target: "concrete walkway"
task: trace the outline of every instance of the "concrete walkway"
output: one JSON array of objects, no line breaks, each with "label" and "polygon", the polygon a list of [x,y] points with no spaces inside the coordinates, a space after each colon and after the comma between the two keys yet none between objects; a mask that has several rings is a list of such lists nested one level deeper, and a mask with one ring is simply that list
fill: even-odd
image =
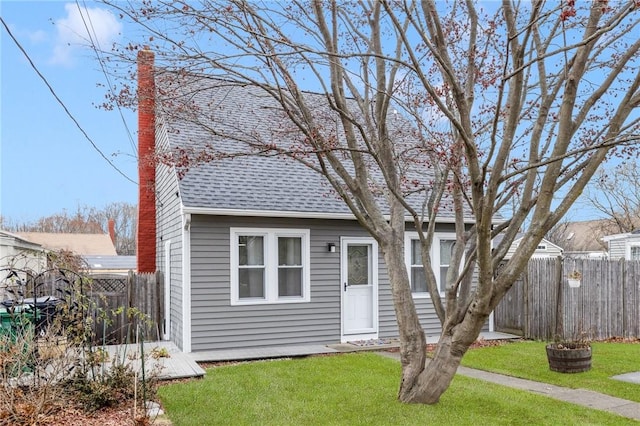
[{"label": "concrete walkway", "polygon": [[[640,421],[640,403],[626,400],[614,397],[589,390],[581,389],[572,389],[544,383],[478,370],[460,366],[458,369],[457,374],[494,383],[501,385],[535,393],[566,402],[575,404],[590,408],[604,411],[619,415],[627,418]],[[399,353],[395,352],[381,351],[377,351],[379,355],[399,360]]]}]

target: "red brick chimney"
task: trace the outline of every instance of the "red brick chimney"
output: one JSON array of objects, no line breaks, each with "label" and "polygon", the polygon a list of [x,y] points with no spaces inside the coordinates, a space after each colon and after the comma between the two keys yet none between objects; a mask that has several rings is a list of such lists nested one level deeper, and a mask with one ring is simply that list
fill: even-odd
[{"label": "red brick chimney", "polygon": [[111,219],[108,219],[108,232],[111,240],[114,246],[116,245],[115,226],[115,221],[113,218],[109,218]]},{"label": "red brick chimney", "polygon": [[138,68],[138,129],[139,193],[137,239],[137,271],[152,273],[156,271],[156,213],[155,190],[155,90],[154,67],[154,53],[146,48],[138,52],[137,62]]}]

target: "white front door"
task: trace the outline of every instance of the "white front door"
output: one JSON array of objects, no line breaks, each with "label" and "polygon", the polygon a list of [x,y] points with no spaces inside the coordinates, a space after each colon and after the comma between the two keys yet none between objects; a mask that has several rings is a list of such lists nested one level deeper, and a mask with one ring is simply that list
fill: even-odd
[{"label": "white front door", "polygon": [[341,238],[341,282],[342,304],[342,342],[377,338],[378,329],[378,250],[376,241],[370,238]]}]

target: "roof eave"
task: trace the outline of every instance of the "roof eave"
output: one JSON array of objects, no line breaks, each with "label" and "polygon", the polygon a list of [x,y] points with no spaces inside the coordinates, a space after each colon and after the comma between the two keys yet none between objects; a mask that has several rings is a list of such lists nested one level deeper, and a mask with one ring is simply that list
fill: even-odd
[{"label": "roof eave", "polygon": [[602,239],[605,242],[607,242],[619,239],[624,239],[630,236],[632,234],[630,233],[622,233],[620,234],[614,234],[603,236]]},{"label": "roof eave", "polygon": [[[194,207],[182,206],[182,214],[214,215],[221,216],[254,217],[292,218],[307,219],[347,220],[356,220],[356,216],[351,213],[321,212],[293,211],[267,210],[237,209]],[[455,218],[451,217],[437,217],[437,223],[455,223]],[[411,216],[406,216],[405,221],[409,222],[414,220]],[[465,222],[469,224],[474,223],[472,219]],[[495,224],[502,223],[496,219]],[[385,219],[389,219],[389,215],[385,215]]]}]

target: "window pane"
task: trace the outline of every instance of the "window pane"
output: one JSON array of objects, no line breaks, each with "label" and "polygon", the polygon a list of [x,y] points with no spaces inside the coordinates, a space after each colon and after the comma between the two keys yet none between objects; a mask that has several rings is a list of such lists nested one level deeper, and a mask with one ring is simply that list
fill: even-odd
[{"label": "window pane", "polygon": [[264,298],[265,294],[264,289],[264,268],[239,268],[239,298]]},{"label": "window pane", "polygon": [[298,266],[302,265],[301,257],[302,255],[301,251],[301,247],[302,239],[298,237],[278,237],[278,259],[279,265],[294,265]]},{"label": "window pane", "polygon": [[421,245],[420,240],[411,240],[411,261],[412,265],[422,265],[421,254]]},{"label": "window pane", "polygon": [[427,292],[427,287],[426,280],[424,272],[424,268],[421,266],[415,266],[411,268],[411,286],[412,292]]},{"label": "window pane", "polygon": [[348,285],[369,285],[369,250],[367,245],[354,245],[350,244],[347,251],[348,259]]},{"label": "window pane", "polygon": [[440,269],[440,292],[444,292],[446,290],[447,278],[448,266],[441,266]]},{"label": "window pane", "polygon": [[630,260],[640,260],[640,246],[631,246],[630,249]]},{"label": "window pane", "polygon": [[446,290],[447,280],[447,274],[451,260],[452,251],[456,240],[440,240],[440,263],[439,267],[440,271],[439,280],[439,288],[440,292],[444,292]]},{"label": "window pane", "polygon": [[278,275],[278,293],[279,297],[302,296],[302,267],[295,267],[293,268],[279,268]]},{"label": "window pane", "polygon": [[264,238],[261,236],[239,236],[238,244],[239,250],[239,265],[252,265],[260,266],[264,265]]},{"label": "window pane", "polygon": [[440,265],[449,265],[451,260],[451,256],[454,243],[455,245],[455,240],[440,240]]}]

